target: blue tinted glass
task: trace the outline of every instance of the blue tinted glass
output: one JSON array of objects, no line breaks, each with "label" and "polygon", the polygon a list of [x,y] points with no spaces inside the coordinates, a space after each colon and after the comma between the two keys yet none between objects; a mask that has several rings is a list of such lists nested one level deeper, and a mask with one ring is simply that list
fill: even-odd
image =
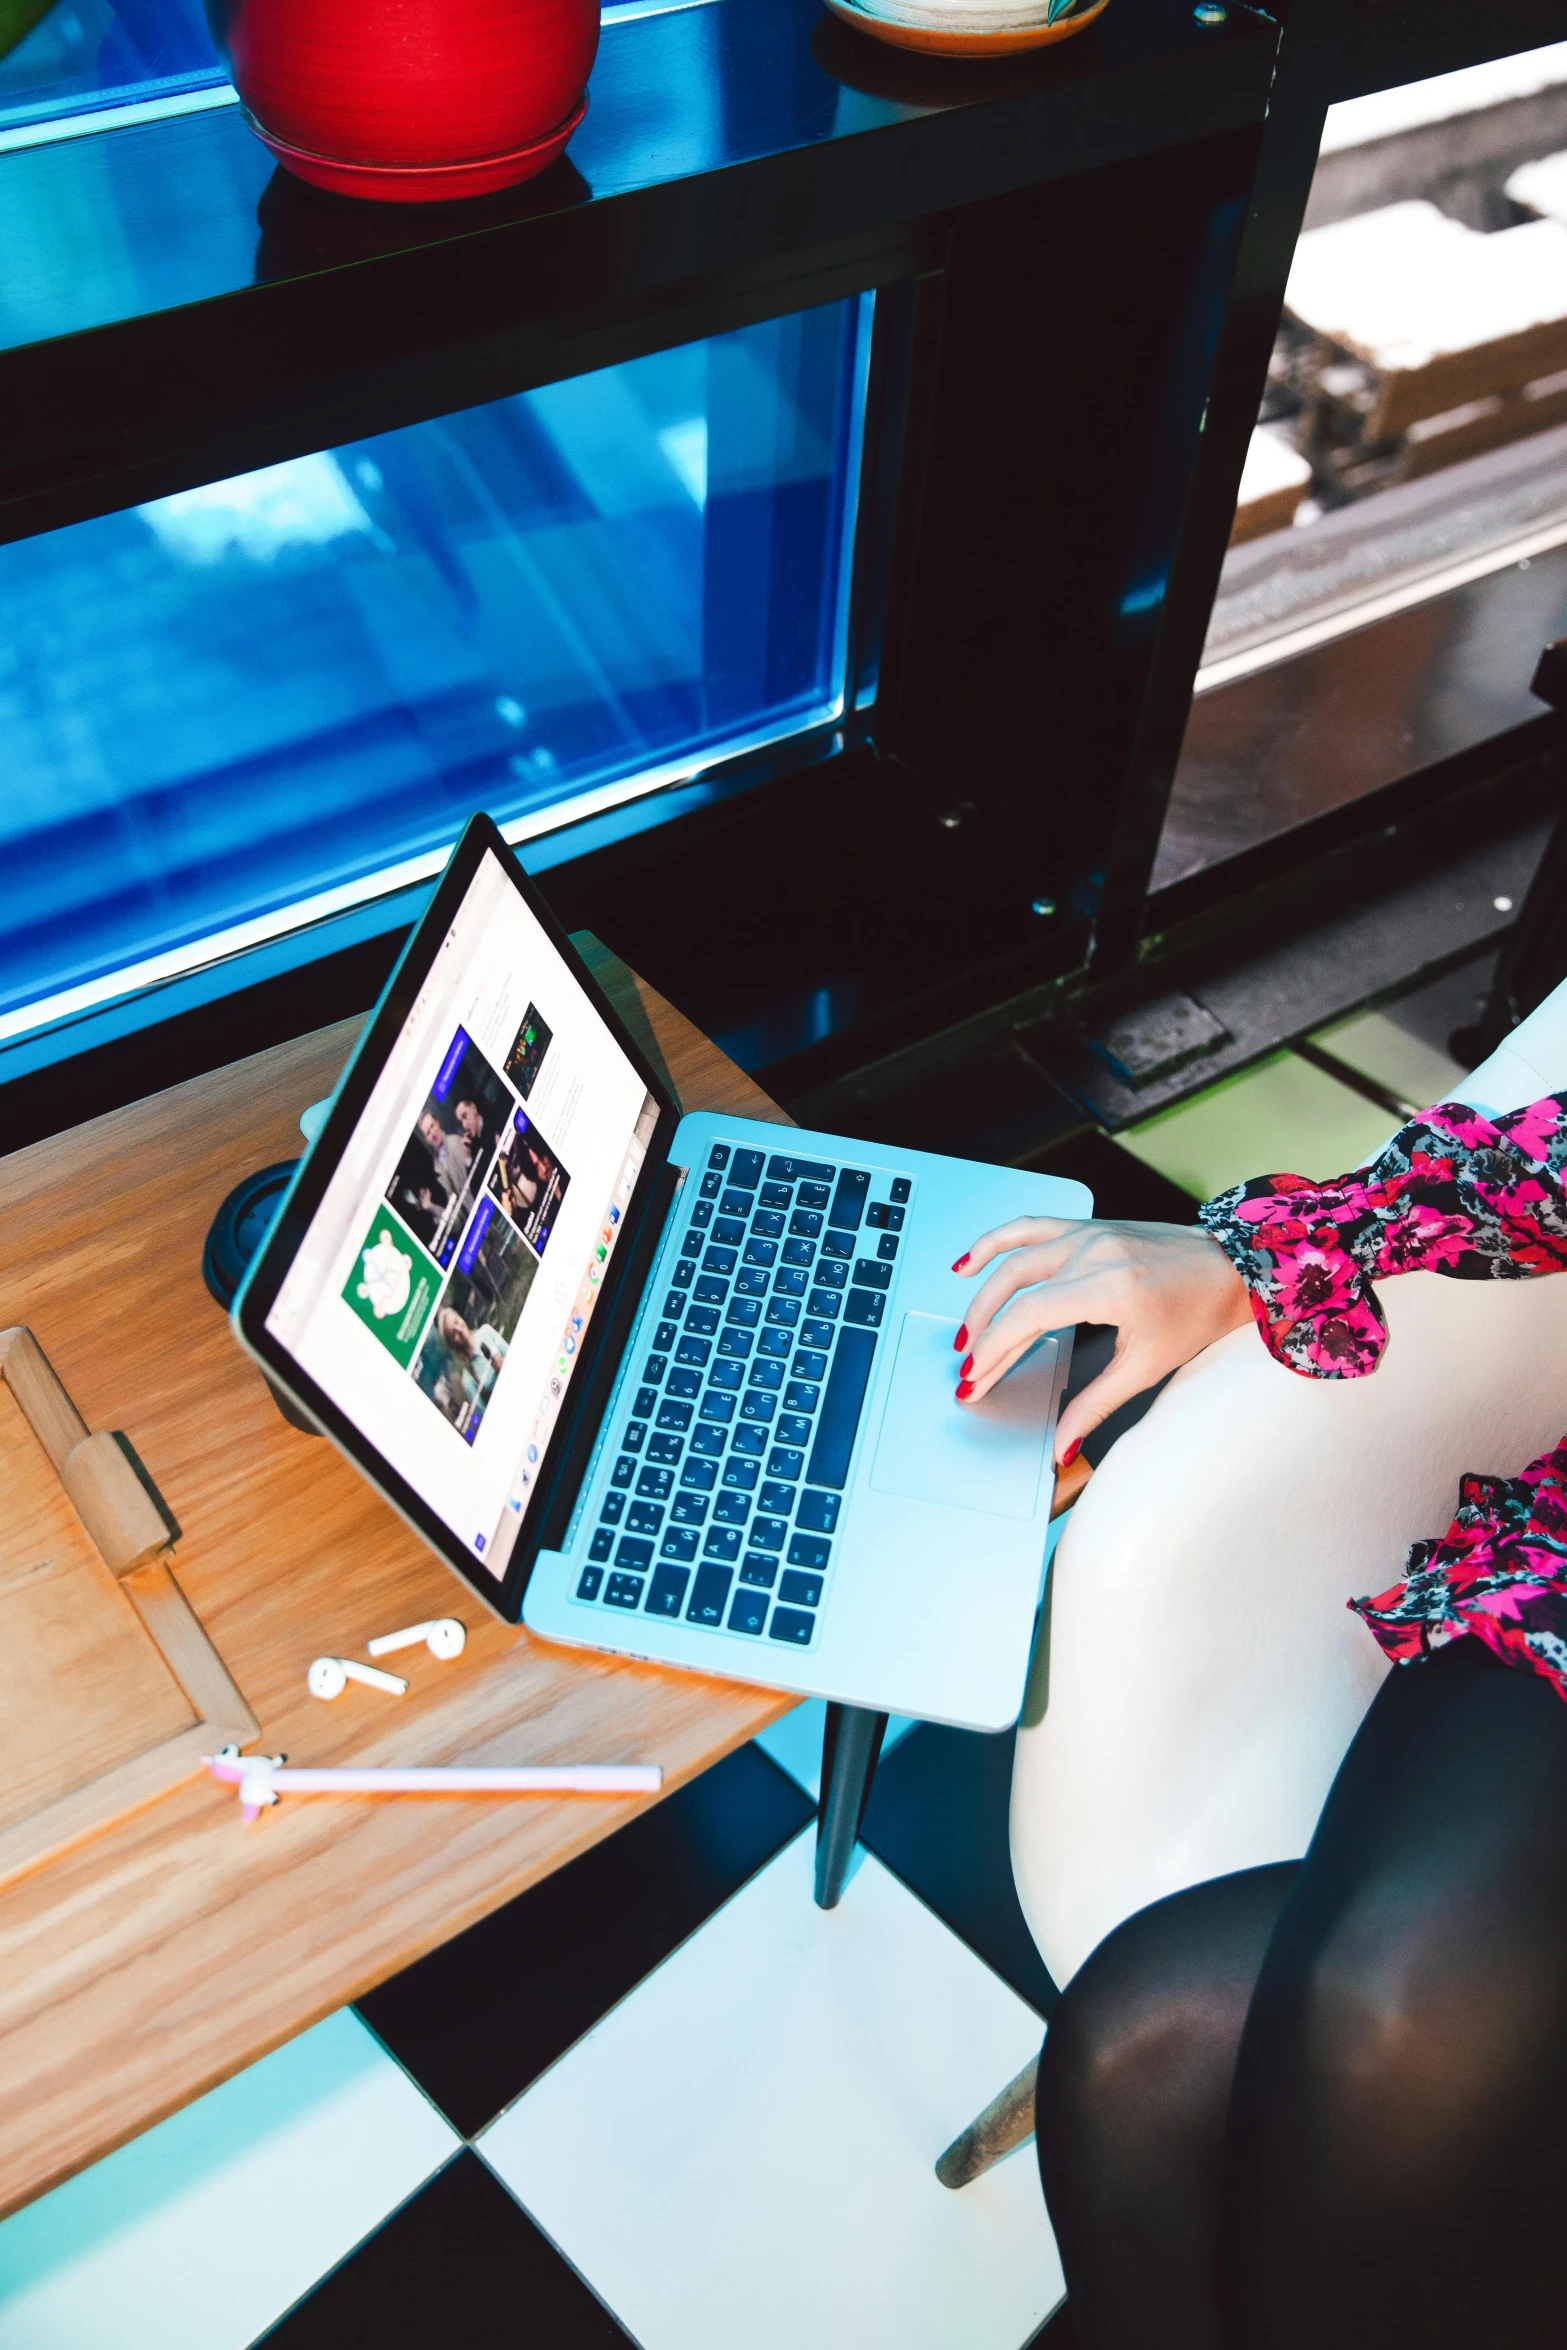
[{"label": "blue tinted glass", "polygon": [[0,852],[7,892],[0,946],[0,1010],[37,1001],[333,891],[348,899],[403,860],[435,858],[479,806],[517,833],[545,829],[732,752],[836,718],[842,706],[847,569],[870,297],[825,306],[0,548]]},{"label": "blue tinted glass", "polygon": [[59,0],[52,8],[32,0],[10,0],[0,15],[0,126],[53,118],[87,109],[163,96],[224,81],[207,29],[201,0]]}]

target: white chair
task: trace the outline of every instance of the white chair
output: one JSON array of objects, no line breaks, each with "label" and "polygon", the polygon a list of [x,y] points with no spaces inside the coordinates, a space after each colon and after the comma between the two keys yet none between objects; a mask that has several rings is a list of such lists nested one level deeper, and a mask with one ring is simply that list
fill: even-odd
[{"label": "white chair", "polygon": [[[1305,1379],[1274,1362],[1254,1326],[1231,1333],[1177,1373],[1142,1420],[1118,1440],[1069,1518],[1052,1565],[1045,1617],[1014,1761],[1010,1846],[1021,1906],[1053,1978],[1064,1987],[1093,1948],[1122,1920],[1160,1897],[1221,1874],[1301,1856],[1343,1755],[1388,1667],[1347,1599],[1395,1584],[1410,1543],[1449,1524],[1461,1469],[1515,1473],[1567,1430],[1567,1281],[1462,1282],[1417,1272],[1379,1285],[1390,1341],[1374,1375],[1342,1382]],[[1457,1090],[1469,1106],[1497,1114],[1567,1085],[1567,985],[1561,986]],[[949,2185],[974,2176],[1031,2130],[1031,2083],[1023,2074],[942,2158]]]}]

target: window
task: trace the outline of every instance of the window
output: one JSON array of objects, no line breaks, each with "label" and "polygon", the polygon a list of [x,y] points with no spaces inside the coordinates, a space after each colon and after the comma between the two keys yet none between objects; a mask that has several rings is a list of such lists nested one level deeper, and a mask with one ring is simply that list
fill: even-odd
[{"label": "window", "polygon": [[80,112],[165,99],[210,87],[230,95],[210,38],[200,0],[59,0],[51,7],[36,0],[11,0],[0,26],[0,143],[15,143],[26,127]]},{"label": "window", "polygon": [[1197,686],[1198,696],[1154,874],[1155,887],[1187,877],[1501,732],[1531,714],[1527,682],[1541,644],[1567,629],[1567,43],[1337,105],[1330,112]]},{"label": "window", "polygon": [[851,547],[871,296],[826,305],[0,548],[0,712],[8,777],[0,814],[9,913],[0,942],[0,1035],[34,1024],[434,872],[471,810],[484,806],[518,840],[606,810],[752,747],[833,724],[845,708]]}]

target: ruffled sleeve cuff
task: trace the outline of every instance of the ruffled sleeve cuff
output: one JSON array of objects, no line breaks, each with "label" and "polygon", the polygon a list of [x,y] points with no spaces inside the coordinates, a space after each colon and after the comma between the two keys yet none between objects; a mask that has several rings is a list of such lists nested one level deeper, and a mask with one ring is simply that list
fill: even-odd
[{"label": "ruffled sleeve cuff", "polygon": [[1297,1177],[1282,1174],[1242,1184],[1203,1205],[1198,1219],[1220,1244],[1245,1283],[1263,1340],[1275,1358],[1296,1373],[1319,1378],[1355,1377],[1374,1371],[1386,1343],[1387,1326],[1371,1283],[1350,1252],[1351,1237],[1363,1223],[1367,1205],[1354,1185],[1318,1188]]}]

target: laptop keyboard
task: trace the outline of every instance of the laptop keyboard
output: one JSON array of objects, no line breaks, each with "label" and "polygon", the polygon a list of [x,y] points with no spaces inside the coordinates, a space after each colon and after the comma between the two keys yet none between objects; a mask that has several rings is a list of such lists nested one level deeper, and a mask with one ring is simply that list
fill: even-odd
[{"label": "laptop keyboard", "polygon": [[895,1280],[901,1235],[913,1193],[913,1179],[719,1142],[698,1179],[675,1270],[642,1362],[633,1366],[630,1409],[576,1590],[578,1601],[804,1647],[811,1645],[830,1581],[834,1544],[854,1442]]}]

